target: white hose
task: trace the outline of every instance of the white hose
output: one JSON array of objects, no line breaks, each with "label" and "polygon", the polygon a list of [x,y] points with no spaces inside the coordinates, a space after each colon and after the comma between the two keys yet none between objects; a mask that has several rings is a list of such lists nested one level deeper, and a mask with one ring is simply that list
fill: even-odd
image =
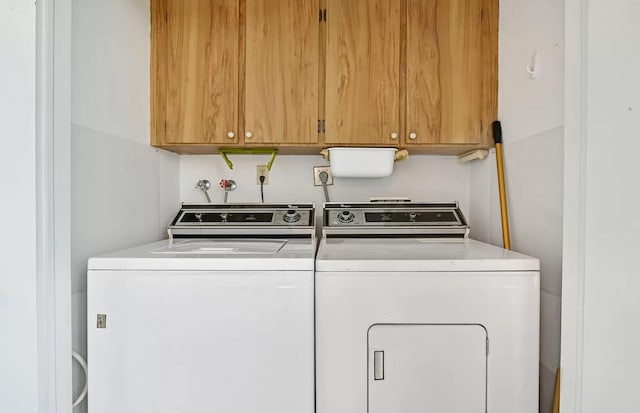
[{"label": "white hose", "polygon": [[82,368],[84,372],[85,380],[84,386],[81,393],[76,400],[73,401],[72,407],[75,407],[80,404],[87,395],[88,391],[88,366],[86,362],[82,356],[76,352],[72,350],[72,359],[75,359]]}]

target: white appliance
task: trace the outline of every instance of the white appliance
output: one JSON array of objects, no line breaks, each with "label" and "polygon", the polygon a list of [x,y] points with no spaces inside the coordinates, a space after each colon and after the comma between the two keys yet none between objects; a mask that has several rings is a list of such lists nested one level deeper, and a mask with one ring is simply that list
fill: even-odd
[{"label": "white appliance", "polygon": [[539,260],[521,254],[468,239],[468,226],[457,204],[377,203],[351,204],[327,203],[323,212],[324,228],[316,260],[316,393],[317,413],[414,413],[422,412],[471,413],[538,413],[539,325]]},{"label": "white appliance", "polygon": [[235,413],[314,413],[314,259],[316,248],[313,205],[183,205],[169,229],[170,239],[89,259],[88,299],[89,413],[192,413],[196,412]]}]

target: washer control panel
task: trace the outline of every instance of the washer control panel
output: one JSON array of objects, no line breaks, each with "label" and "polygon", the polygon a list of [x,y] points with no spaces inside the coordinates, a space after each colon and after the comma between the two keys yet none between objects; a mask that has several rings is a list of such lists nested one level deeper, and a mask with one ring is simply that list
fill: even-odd
[{"label": "washer control panel", "polygon": [[258,236],[269,235],[287,235],[302,234],[312,236],[315,232],[315,209],[313,204],[183,204],[180,210],[169,227],[170,236],[189,237],[202,237],[218,235]]},{"label": "washer control panel", "polygon": [[312,210],[304,208],[299,208],[295,206],[290,206],[285,209],[217,209],[205,208],[199,206],[195,208],[183,208],[176,220],[175,225],[196,226],[222,226],[227,225],[256,226],[307,226],[312,224]]}]

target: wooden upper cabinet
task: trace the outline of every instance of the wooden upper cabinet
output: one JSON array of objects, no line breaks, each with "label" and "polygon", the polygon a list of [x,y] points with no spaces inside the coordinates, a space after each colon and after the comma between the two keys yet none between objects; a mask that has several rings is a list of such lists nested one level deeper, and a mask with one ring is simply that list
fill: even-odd
[{"label": "wooden upper cabinet", "polygon": [[152,144],[183,153],[214,152],[225,146],[268,146],[297,147],[291,151],[314,153],[322,146],[404,146],[423,152],[455,154],[475,148],[491,146],[491,122],[497,118],[498,62],[498,0],[151,0],[151,78]]},{"label": "wooden upper cabinet", "polygon": [[327,0],[326,45],[326,97],[325,142],[329,144],[355,145],[359,144],[397,146],[400,142],[400,88],[401,0]]},{"label": "wooden upper cabinet", "polygon": [[407,49],[406,120],[405,143],[410,145],[441,144],[465,144],[470,145],[491,143],[490,126],[497,115],[497,36],[498,0],[407,0]]},{"label": "wooden upper cabinet", "polygon": [[318,142],[319,88],[319,0],[247,0],[246,5],[246,50],[244,110],[245,144],[258,143],[301,144]]},{"label": "wooden upper cabinet", "polygon": [[207,144],[238,143],[238,76],[239,46],[239,0],[152,0],[152,136],[156,145],[171,144]]}]

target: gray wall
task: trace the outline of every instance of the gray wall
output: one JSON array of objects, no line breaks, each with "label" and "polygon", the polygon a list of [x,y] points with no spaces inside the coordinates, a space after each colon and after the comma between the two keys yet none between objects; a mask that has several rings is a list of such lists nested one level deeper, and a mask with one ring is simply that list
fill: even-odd
[{"label": "gray wall", "polygon": [[[156,240],[164,236],[164,229],[179,205],[179,156],[149,147],[149,51],[149,0],[115,0],[111,1],[75,0],[73,4],[72,46],[71,211],[71,240],[73,344],[75,350],[86,356],[86,263],[88,258],[96,254]],[[74,371],[74,394],[79,392],[84,377],[77,367]],[[85,402],[75,411],[87,411]]]},{"label": "gray wall", "polygon": [[[541,275],[540,412],[549,413],[551,409],[556,370],[560,361],[560,334],[563,220],[563,158],[564,24],[564,2],[560,0],[545,0],[534,2],[523,0],[503,0],[500,7],[500,64],[499,117],[503,125],[505,162],[512,245],[513,249],[541,259]],[[476,162],[471,166],[470,205],[473,237],[501,246],[502,239],[495,157],[494,151],[485,162]],[[536,79],[532,79],[526,70],[536,49],[538,53],[539,72]]]},{"label": "gray wall", "polygon": [[[457,157],[431,156],[413,156],[395,164],[394,171],[390,177],[377,179],[335,179],[329,190],[332,201],[367,201],[370,197],[383,196],[404,196],[416,201],[459,201],[464,212],[468,214],[469,198],[470,166],[457,164]],[[260,202],[260,186],[256,184],[256,165],[266,164],[269,156],[231,156],[235,168],[230,171],[219,155],[198,155],[190,156],[182,155],[180,159],[180,188],[181,200],[185,202],[204,202],[203,194],[194,186],[198,180],[204,178],[211,180],[213,186],[210,194],[215,202],[221,202],[224,193],[217,183],[223,178],[234,179],[239,187],[229,195],[229,200],[236,202]],[[322,188],[313,186],[313,166],[329,164],[319,155],[293,156],[278,156],[269,175],[269,184],[264,187],[266,202],[315,202],[320,209],[324,199]]]}]

